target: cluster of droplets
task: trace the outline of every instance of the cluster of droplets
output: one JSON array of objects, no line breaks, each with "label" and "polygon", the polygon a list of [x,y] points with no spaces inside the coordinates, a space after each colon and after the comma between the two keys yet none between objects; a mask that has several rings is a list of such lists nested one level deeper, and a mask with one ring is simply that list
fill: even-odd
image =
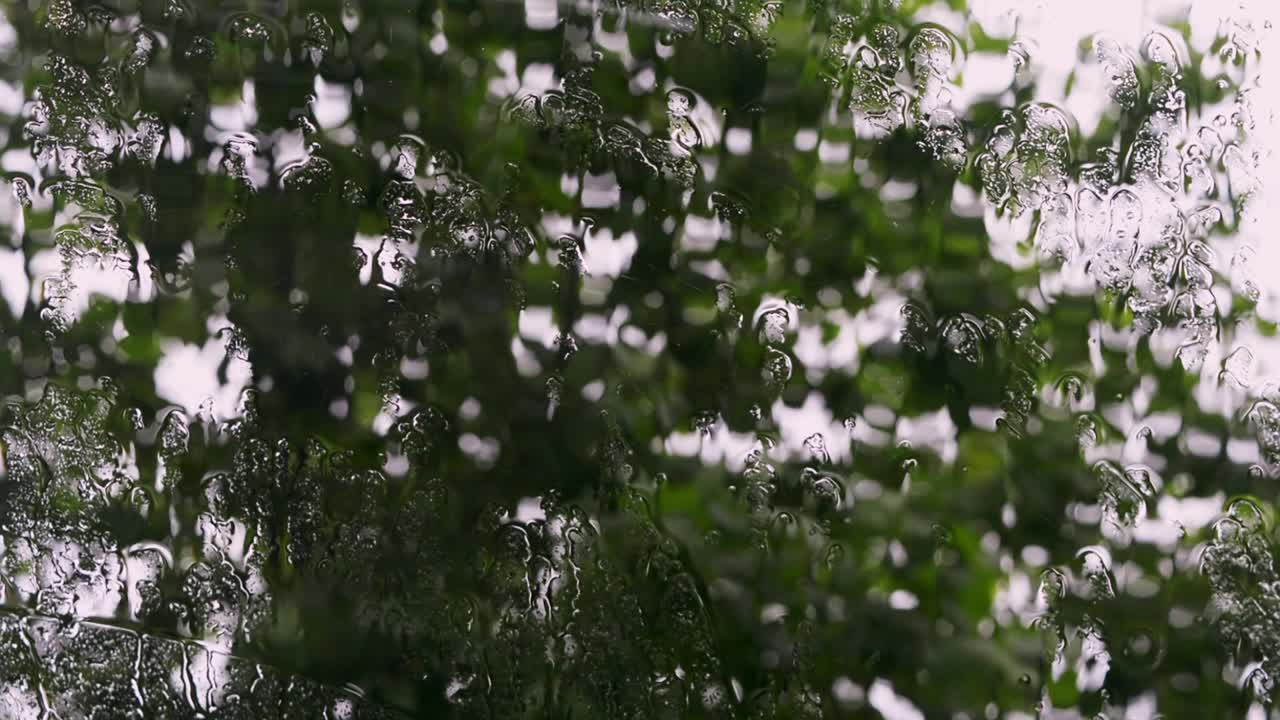
[{"label": "cluster of droplets", "polygon": [[1201,554],[1200,571],[1207,578],[1211,593],[1205,615],[1222,637],[1225,646],[1242,655],[1238,659],[1242,666],[1252,659],[1257,664],[1242,681],[1258,700],[1269,703],[1274,691],[1274,679],[1280,671],[1280,582],[1277,576],[1266,517],[1258,504],[1246,497],[1231,501],[1225,514],[1212,526],[1212,536]]},{"label": "cluster of droplets", "polygon": [[980,368],[990,370],[1001,388],[1000,405],[1003,415],[996,422],[1001,428],[1019,437],[1025,432],[1027,423],[1034,413],[1040,368],[1047,362],[1049,354],[1036,337],[1037,317],[1029,308],[1019,308],[1003,319],[993,316],[979,317],[962,313],[936,319],[924,303],[913,300],[903,305],[900,312],[904,322],[899,342],[909,353],[929,358],[941,356],[956,363],[962,372]]},{"label": "cluster of droplets", "polygon": [[[0,577],[7,606],[36,614],[3,613],[0,620],[6,654],[6,709],[15,718],[39,711],[68,716],[91,715],[94,707],[149,716],[180,716],[213,710],[279,716],[282,702],[310,708],[363,705],[360,698],[228,653],[235,650],[271,617],[271,596],[265,575],[269,523],[260,515],[271,507],[245,495],[243,472],[210,475],[200,496],[205,506],[194,523],[195,554],[179,550],[188,539],[181,535],[170,542],[123,541],[118,527],[102,522],[110,507],[134,514],[137,523],[173,522],[188,478],[182,471],[189,449],[191,422],[176,409],[148,428],[137,411],[117,404],[117,388],[105,379],[99,389],[80,392],[49,383],[40,402],[27,409],[7,408],[0,445],[5,464],[5,521],[0,558]],[[137,445],[154,446],[154,481],[140,470]],[[246,437],[241,457],[272,454]],[[89,623],[82,618],[114,618],[123,625]],[[181,639],[136,633],[139,626]],[[296,525],[290,529],[301,542],[307,539]],[[363,564],[367,554],[349,560]]]},{"label": "cluster of droplets", "polygon": [[[1043,713],[1052,712],[1054,699],[1048,688],[1062,681],[1068,672],[1074,673],[1076,689],[1089,694],[1105,708],[1108,698],[1107,679],[1113,660],[1113,649],[1122,644],[1101,619],[1117,599],[1117,587],[1108,550],[1098,546],[1088,546],[1077,552],[1075,568],[1051,567],[1041,573],[1030,625],[1041,634],[1043,653],[1041,663],[1043,686],[1036,710]],[[1134,661],[1139,655],[1144,661],[1159,657],[1159,640],[1146,629],[1139,629],[1124,637],[1129,641],[1125,647],[1126,661]],[[1021,681],[1030,685],[1032,676],[1023,674]]]},{"label": "cluster of droplets", "polygon": [[[1223,115],[1193,130],[1189,129],[1181,58],[1186,54],[1168,34],[1153,31],[1142,43],[1142,57],[1151,74],[1149,84],[1140,83],[1134,58],[1107,36],[1094,39],[1095,54],[1108,79],[1113,100],[1125,114],[1141,112],[1134,137],[1123,158],[1114,147],[1100,149],[1097,160],[1080,165],[1077,178],[1068,162],[1070,143],[1066,125],[1058,122],[1061,152],[1049,155],[1052,182],[1026,193],[1015,193],[999,159],[1015,153],[1014,135],[1002,126],[993,133],[991,148],[977,159],[989,201],[1041,210],[1034,240],[1042,260],[1068,273],[1080,267],[1104,293],[1123,298],[1140,335],[1163,330],[1177,339],[1177,357],[1185,369],[1196,373],[1219,341],[1222,313],[1213,285],[1216,274],[1226,274],[1213,249],[1212,234],[1239,221],[1242,205],[1232,187],[1231,202],[1218,177],[1218,168],[1240,167],[1247,198],[1256,160],[1246,157],[1247,114],[1236,111],[1229,123]],[[1249,301],[1259,300],[1256,280],[1246,269],[1253,248],[1242,245],[1231,262],[1232,285]]]},{"label": "cluster of droplets", "polygon": [[[210,596],[206,590],[222,561],[207,567],[198,562],[184,569],[178,594],[162,599],[157,591],[175,569],[170,551],[153,543],[122,544],[100,517],[110,505],[121,504],[145,519],[180,493],[181,471],[189,437],[188,420],[181,411],[172,411],[150,429],[116,405],[114,387],[104,380],[102,390],[72,391],[50,383],[38,405],[12,418],[5,432],[4,446],[9,465],[11,526],[6,539],[5,578],[21,600],[37,611],[58,617],[111,616],[121,607],[129,607],[129,617],[141,622],[163,616],[182,623],[186,636],[209,639],[225,649],[239,630],[239,608],[250,597]],[[134,435],[155,445],[155,483],[143,478],[138,466]],[[227,613],[236,615],[227,626]]]},{"label": "cluster of droplets", "polygon": [[966,165],[968,151],[966,133],[954,110],[950,106],[948,80],[957,63],[958,46],[954,38],[942,28],[927,26],[918,30],[909,45],[907,53],[912,76],[915,84],[915,95],[911,104],[911,113],[921,133],[919,143],[921,148],[950,170],[959,171]]},{"label": "cluster of droplets", "polygon": [[[869,22],[854,15],[839,15],[832,22],[822,57],[824,78],[836,90],[839,101],[852,112],[855,130],[870,137],[882,137],[910,124],[918,134],[918,147],[951,171],[960,171],[967,165],[969,152],[967,132],[951,104],[951,80],[962,63],[961,46],[949,32],[939,26],[922,25],[909,30],[910,40],[904,43],[902,31],[896,25],[885,22]],[[905,69],[910,76],[911,88],[899,83],[898,76]]]},{"label": "cluster of droplets", "polygon": [[274,717],[387,718],[396,717],[349,690],[340,689],[227,654],[195,642],[139,634],[124,628],[86,621],[69,624],[58,618],[0,612],[0,678],[6,689],[0,708],[8,718],[120,716],[124,717]]},{"label": "cluster of droplets", "polygon": [[45,306],[41,312],[51,337],[58,335],[72,326],[90,302],[90,292],[95,291],[121,298],[137,285],[137,253],[123,230],[123,207],[119,201],[92,181],[63,180],[53,183],[48,189],[51,195],[64,205],[69,220],[54,231],[54,242],[61,260],[61,273],[45,280],[43,291]]},{"label": "cluster of droplets", "polygon": [[[459,508],[454,493],[431,472],[457,443],[449,421],[437,408],[421,409],[396,427],[388,450],[409,459],[410,473],[400,481],[353,463],[348,453],[271,439],[260,427],[256,392],[247,391],[239,419],[211,428],[174,409],[149,426],[138,411],[118,405],[114,386],[105,381],[101,390],[80,391],[49,384],[39,405],[10,409],[0,444],[6,465],[6,524],[0,570],[8,604],[36,612],[36,616],[0,615],[2,631],[30,641],[4,644],[13,655],[11,684],[30,691],[6,702],[53,703],[63,715],[99,705],[114,687],[145,688],[114,705],[149,714],[226,711],[272,714],[284,697],[260,692],[259,683],[279,682],[296,706],[307,707],[304,691],[325,702],[356,703],[375,718],[382,710],[355,697],[253,662],[254,639],[271,633],[282,618],[276,598],[303,589],[343,588],[354,625],[367,632],[396,628],[395,652],[446,679],[443,699],[456,706],[498,708],[517,714],[530,710],[529,685],[542,676],[528,668],[550,659],[579,694],[607,680],[620,658],[648,657],[657,675],[641,678],[627,706],[647,708],[647,693],[673,683],[690,689],[665,699],[682,712],[687,701],[718,706],[729,701],[713,647],[704,596],[634,484],[633,454],[619,425],[606,415],[598,455],[604,495],[613,497],[620,513],[608,525],[637,539],[623,545],[644,559],[646,582],[665,589],[658,599],[640,593],[629,570],[614,567],[598,553],[599,525],[579,508],[548,496],[540,502],[539,520],[523,520],[502,506],[491,506],[465,534],[476,538],[473,554],[452,548]],[[121,503],[142,523],[175,523],[170,540],[125,543],[97,518],[112,503]],[[842,492],[836,480],[814,474],[803,491],[820,514],[838,509]],[[225,444],[232,454],[231,468],[192,476],[192,455]],[[78,673],[86,662],[101,669],[111,681],[66,687],[51,662]],[[479,594],[470,601],[446,591],[446,576],[473,572]],[[154,448],[153,475],[139,461],[138,447]],[[606,708],[612,699],[586,694],[578,702]],[[100,625],[80,618],[115,616],[125,625]],[[388,575],[378,568],[393,566],[407,568]],[[636,613],[615,612],[630,602]]]},{"label": "cluster of droplets", "polygon": [[1140,466],[1121,468],[1111,461],[1100,460],[1091,468],[1099,486],[1098,501],[1102,511],[1101,524],[1102,535],[1115,546],[1122,547],[1131,543],[1133,531],[1147,516],[1147,503],[1155,494],[1156,489],[1153,485],[1149,471]]},{"label": "cluster of droplets", "polygon": [[[838,21],[827,51],[828,57],[836,59],[838,64],[830,70],[859,126],[873,135],[887,135],[903,125],[909,100],[906,91],[897,85],[895,78],[901,67],[900,33],[896,27],[886,24],[879,24],[871,29],[865,43],[855,46],[852,31],[844,29]],[[845,19],[844,24],[852,25],[851,21]]]},{"label": "cluster of droplets", "polygon": [[1067,190],[1072,157],[1069,120],[1062,110],[1044,103],[1029,103],[1016,110],[1005,110],[1000,122],[992,129],[984,151],[975,158],[975,166],[980,170],[985,196],[996,208],[1016,215],[1027,211],[1052,210],[1056,198]]},{"label": "cluster of droplets", "polygon": [[785,307],[774,307],[764,311],[757,322],[759,343],[764,347],[761,374],[765,387],[774,392],[780,391],[791,379],[793,371],[793,362],[785,347],[790,323],[790,311]]},{"label": "cluster of droplets", "polygon": [[702,0],[626,0],[618,3],[620,9],[646,24],[652,24],[660,30],[659,42],[668,47],[683,39],[698,36],[709,44],[751,48],[755,52],[767,58],[773,46],[768,33],[785,6],[778,0],[741,0],[733,2],[722,2]]},{"label": "cluster of droplets", "polygon": [[38,163],[54,172],[72,177],[99,176],[110,167],[124,143],[124,135],[119,114],[120,102],[119,73],[113,68],[104,68],[93,73],[64,56],[54,55],[49,58],[45,69],[50,78],[49,83],[40,87],[29,110],[29,118],[23,129]]},{"label": "cluster of droplets", "polygon": [[586,170],[593,156],[604,152],[610,158],[621,183],[630,177],[663,179],[687,188],[692,186],[699,173],[696,155],[703,146],[703,136],[693,115],[697,102],[695,94],[680,88],[671,89],[666,96],[667,127],[665,131],[645,132],[626,120],[607,118],[599,95],[590,89],[594,66],[585,64],[566,72],[562,82],[563,90],[549,90],[541,95],[526,95],[516,100],[513,112],[515,117],[536,127],[564,150],[575,164]]}]

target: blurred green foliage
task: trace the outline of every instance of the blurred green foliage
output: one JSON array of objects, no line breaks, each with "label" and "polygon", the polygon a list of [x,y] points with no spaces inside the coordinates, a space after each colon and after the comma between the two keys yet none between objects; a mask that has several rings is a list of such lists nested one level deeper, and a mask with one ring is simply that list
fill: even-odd
[{"label": "blurred green foliage", "polygon": [[[35,288],[17,307],[0,303],[3,433],[0,707],[16,717],[306,717],[625,718],[1008,717],[1236,717],[1270,694],[1280,638],[1271,554],[1271,421],[1202,407],[1192,361],[1157,348],[1152,326],[1188,333],[1184,348],[1256,323],[1254,297],[1216,261],[1203,270],[1233,302],[1204,312],[1194,242],[1235,233],[1249,197],[1225,156],[1246,152],[1246,119],[1220,123],[1216,150],[1194,135],[1199,116],[1234,101],[1256,59],[1236,28],[1205,53],[1189,50],[1190,26],[1170,18],[1174,65],[1148,47],[1117,56],[1111,100],[1091,132],[1039,100],[1035,53],[984,25],[960,2],[539,2],[24,0],[5,4],[0,77],[25,103],[0,109],[10,203],[0,228]],[[1219,181],[1197,199],[1219,213],[1198,235],[1183,207],[1177,238],[1131,250],[1119,285],[1093,256],[1087,290],[1053,293],[1043,283],[1074,261],[1047,254],[1054,199],[1071,186],[1190,194],[1193,135]],[[252,369],[235,409],[185,407],[157,378],[180,344],[217,348],[213,387],[238,391],[237,368]],[[991,53],[1013,65],[1009,86],[948,105],[975,55]],[[1169,537],[1140,528],[1172,525],[1155,507],[1166,499],[1225,515]],[[1140,150],[1174,154],[1176,182],[1150,169]],[[1093,39],[1083,39],[1079,72],[1098,72]],[[1140,429],[1154,413],[1172,413],[1175,431]],[[1262,447],[1258,463],[1227,452],[1232,441]],[[1181,134],[1151,130],[1166,111],[1182,119]],[[1178,263],[1149,288],[1133,274]],[[886,691],[919,710],[893,715]],[[1217,443],[1209,455],[1187,444],[1194,435]]]}]

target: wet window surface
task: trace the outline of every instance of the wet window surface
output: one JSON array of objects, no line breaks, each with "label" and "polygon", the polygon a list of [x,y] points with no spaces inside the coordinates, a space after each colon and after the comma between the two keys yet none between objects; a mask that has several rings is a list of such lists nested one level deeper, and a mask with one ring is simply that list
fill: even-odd
[{"label": "wet window surface", "polygon": [[1268,718],[1280,670],[1280,575],[1275,566],[1280,455],[1280,284],[1273,78],[1261,71],[1273,40],[1267,3],[960,0],[8,0],[0,5],[0,719],[363,718],[888,718]]}]

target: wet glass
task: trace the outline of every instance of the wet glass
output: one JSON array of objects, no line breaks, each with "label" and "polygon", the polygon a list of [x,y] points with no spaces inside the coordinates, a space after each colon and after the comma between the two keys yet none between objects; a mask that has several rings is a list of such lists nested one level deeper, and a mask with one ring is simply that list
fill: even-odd
[{"label": "wet glass", "polygon": [[1262,63],[1273,40],[1267,4],[867,0],[10,0],[0,5],[0,718],[1046,718],[1269,718],[1280,666],[1280,578],[1274,564],[1280,449],[1280,257],[1275,240],[1274,95]]}]

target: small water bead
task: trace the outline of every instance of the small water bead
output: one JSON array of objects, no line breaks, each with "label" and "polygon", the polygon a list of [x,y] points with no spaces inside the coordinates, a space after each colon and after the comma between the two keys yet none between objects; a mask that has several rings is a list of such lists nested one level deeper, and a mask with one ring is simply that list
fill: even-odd
[{"label": "small water bead", "polygon": [[284,169],[281,174],[281,182],[283,187],[290,192],[307,194],[313,200],[317,199],[323,194],[328,192],[334,171],[331,162],[321,157],[313,156],[303,160],[299,161]]},{"label": "small water bead", "polygon": [[1043,571],[1040,576],[1040,582],[1038,590],[1038,599],[1042,608],[1048,610],[1053,610],[1060,606],[1062,599],[1066,597],[1067,583],[1065,575],[1061,570],[1052,567]]},{"label": "small water bead", "polygon": [[935,27],[925,27],[919,31],[911,41],[909,50],[911,58],[913,74],[945,76],[951,70],[957,51],[951,36],[942,29]]},{"label": "small water bead", "polygon": [[866,121],[867,126],[883,136],[901,127],[905,121],[907,100],[905,94],[897,90],[873,73],[854,72],[855,89],[850,95],[850,109]]},{"label": "small water bead", "polygon": [[228,175],[243,182],[250,183],[249,172],[254,158],[258,153],[258,141],[252,134],[240,132],[230,134],[223,146],[222,169]]},{"label": "small water bead", "polygon": [[979,321],[971,316],[963,315],[949,318],[943,323],[940,334],[945,342],[946,348],[954,355],[965,362],[975,365],[983,364],[984,358],[983,346],[985,337],[984,328]]},{"label": "small water bead", "polygon": [[914,301],[909,301],[902,306],[900,313],[904,320],[902,333],[900,338],[904,348],[917,353],[926,353],[929,349],[934,331],[934,325],[927,311],[923,305]]},{"label": "small water bead", "polygon": [[1092,548],[1084,548],[1076,554],[1080,562],[1082,574],[1087,586],[1090,600],[1095,601],[1114,598],[1116,593],[1115,585],[1110,566],[1100,550]]},{"label": "small water bead", "polygon": [[1132,108],[1138,100],[1140,86],[1137,76],[1135,63],[1121,45],[1115,40],[1106,36],[1098,36],[1094,42],[1095,57],[1102,66],[1107,82],[1108,93],[1115,102],[1124,108]]},{"label": "small water bead", "polygon": [[50,0],[47,9],[46,18],[50,28],[67,37],[78,37],[86,31],[88,22],[84,14],[78,11],[73,0]]},{"label": "small water bead", "polygon": [[265,17],[252,12],[240,12],[232,15],[225,21],[226,32],[228,37],[233,40],[242,42],[265,43],[272,42],[276,37],[276,31],[271,22]]},{"label": "small water bead", "polygon": [[728,313],[733,311],[736,306],[736,290],[730,283],[719,283],[716,287],[716,305],[718,310],[722,313]]},{"label": "small water bead", "polygon": [[1273,466],[1280,464],[1280,409],[1270,401],[1263,400],[1255,403],[1247,414],[1255,429],[1255,436],[1264,461]]},{"label": "small water bead", "polygon": [[194,15],[194,11],[186,0],[164,0],[162,3],[162,9],[160,15],[165,21],[181,21],[189,18]]},{"label": "small water bead", "polygon": [[691,113],[696,103],[694,96],[690,91],[678,88],[669,91],[666,95],[668,115],[672,118],[685,118]]},{"label": "small water bead", "polygon": [[157,221],[159,209],[155,197],[146,193],[138,193],[134,198],[143,217],[146,222],[153,223]]},{"label": "small water bead", "polygon": [[788,329],[790,325],[790,312],[784,307],[775,307],[764,312],[757,322],[757,328],[761,344],[770,345],[781,345],[786,341]]},{"label": "small water bead", "polygon": [[1239,498],[1232,501],[1227,508],[1227,516],[1237,522],[1245,532],[1252,533],[1266,532],[1266,517],[1259,505],[1251,499],[1245,498]]},{"label": "small water bead", "polygon": [[713,433],[718,420],[718,415],[715,411],[707,410],[695,412],[693,419],[693,427],[696,432],[705,437]]},{"label": "small water bead", "polygon": [[392,172],[401,180],[413,180],[422,168],[428,157],[428,149],[425,141],[415,135],[407,134],[402,134],[396,140],[389,153]]},{"label": "small water bead", "polygon": [[14,177],[11,181],[12,192],[19,205],[25,210],[30,210],[32,206],[31,193],[31,182],[22,177]]},{"label": "small water bead", "polygon": [[363,206],[366,202],[365,191],[357,181],[350,179],[346,179],[343,183],[342,196],[345,202],[349,205],[358,207]]},{"label": "small water bead", "polygon": [[1119,241],[1137,240],[1143,216],[1143,208],[1142,203],[1137,194],[1126,188],[1119,190],[1113,194],[1110,200],[1110,219],[1109,230],[1111,239]]},{"label": "small water bead", "polygon": [[306,29],[303,44],[303,48],[312,64],[319,65],[333,50],[335,35],[331,25],[322,14],[315,12],[307,13],[305,20]]},{"label": "small water bead", "polygon": [[842,483],[834,477],[824,474],[816,477],[806,490],[811,502],[815,507],[816,512],[820,515],[841,510],[844,501],[845,493]]},{"label": "small water bead", "polygon": [[895,26],[888,23],[878,23],[871,29],[869,36],[871,47],[875,49],[883,59],[880,67],[885,74],[889,76],[895,75],[899,68],[899,53],[901,42],[900,30]]},{"label": "small water bead", "polygon": [[488,229],[484,224],[460,219],[451,226],[450,233],[454,251],[458,252],[471,257],[477,257],[484,250],[491,235]]},{"label": "small water bead", "polygon": [[1127,473],[1120,470],[1110,461],[1098,461],[1093,467],[1093,472],[1099,483],[1099,504],[1103,511],[1104,532],[1109,538],[1118,543],[1127,544],[1131,536],[1131,530],[1146,517],[1146,497],[1150,488],[1148,482],[1141,487],[1136,487],[1132,481],[1144,482],[1147,478],[1140,472]]},{"label": "small water bead", "polygon": [[1256,667],[1244,679],[1243,685],[1251,694],[1255,700],[1265,705],[1270,705],[1273,701],[1275,690],[1275,683],[1270,674],[1263,667]]},{"label": "small water bead", "polygon": [[195,61],[205,63],[211,62],[216,57],[216,47],[213,41],[205,36],[199,35],[192,38],[184,52],[186,59],[190,61]]},{"label": "small water bead", "polygon": [[857,427],[857,417],[846,417],[841,420],[842,425],[851,439],[855,436]]},{"label": "small water bead", "polygon": [[686,117],[679,116],[670,118],[668,130],[671,140],[669,147],[675,159],[687,158],[704,145],[702,135],[693,121]]},{"label": "small water bead", "polygon": [[1139,319],[1151,318],[1151,327],[1142,329],[1147,331],[1154,330],[1159,321],[1157,316],[1168,304],[1173,295],[1174,290],[1172,284],[1175,261],[1175,255],[1166,247],[1150,247],[1142,250],[1136,258],[1132,281],[1132,292],[1127,303]]},{"label": "small water bead", "polygon": [[776,478],[772,474],[764,475],[757,473],[755,479],[749,479],[743,487],[743,493],[749,513],[769,515],[774,511],[774,496],[777,491]]},{"label": "small water bead", "polygon": [[964,131],[958,124],[948,119],[936,119],[944,116],[940,113],[935,113],[933,123],[924,133],[923,138],[918,142],[919,146],[952,172],[960,172],[965,166],[967,155],[967,144]]},{"label": "small water bead", "polygon": [[1159,66],[1164,73],[1174,74],[1179,72],[1181,64],[1180,54],[1173,39],[1168,35],[1159,31],[1152,31],[1144,39],[1142,43],[1142,54],[1149,61]]},{"label": "small water bead", "polygon": [[546,419],[549,421],[553,419],[562,400],[564,380],[558,375],[553,375],[546,380],[544,386],[544,392],[547,402]]},{"label": "small water bead", "polygon": [[1071,263],[1079,253],[1079,245],[1075,235],[1074,205],[1071,196],[1066,193],[1058,193],[1042,211],[1040,222],[1036,232],[1036,243],[1039,248],[1042,259],[1049,262]]},{"label": "small water bead", "polygon": [[781,545],[789,539],[799,537],[799,529],[801,524],[793,513],[785,510],[774,512],[774,514],[768,525],[765,539],[769,544],[765,549],[774,545],[775,539]]},{"label": "small water bead", "polygon": [[805,438],[804,445],[810,456],[811,461],[821,464],[830,464],[831,458],[825,443],[825,439],[821,433],[815,433]]},{"label": "small water bead", "polygon": [[780,389],[790,381],[792,376],[792,362],[790,357],[784,352],[775,348],[771,347],[766,349],[762,370],[762,378],[765,382],[767,387],[774,389]]},{"label": "small water bead", "polygon": [[710,194],[708,205],[719,219],[734,226],[741,226],[748,221],[750,214],[747,200],[737,193],[717,192]]},{"label": "small water bead", "polygon": [[1129,239],[1124,241],[1107,242],[1097,249],[1089,261],[1088,268],[1099,286],[1106,291],[1118,295],[1125,293],[1133,283],[1135,259],[1138,251],[1137,245]]},{"label": "small water bead", "polygon": [[159,446],[161,454],[170,457],[186,452],[190,437],[189,422],[184,411],[175,409],[168,412],[162,420],[158,438]]},{"label": "small water bead", "polygon": [[127,75],[137,74],[150,65],[155,55],[158,43],[156,36],[144,28],[138,28],[134,33],[131,39],[131,47],[129,53],[122,66],[122,71]]},{"label": "small water bead", "polygon": [[416,229],[425,223],[428,218],[425,198],[413,182],[401,179],[387,183],[379,202],[386,219],[389,237],[398,242],[408,241],[414,237]]},{"label": "small water bead", "polygon": [[1087,253],[1102,245],[1108,234],[1108,202],[1104,199],[1104,194],[1085,186],[1078,191],[1076,199],[1076,233],[1083,248]]},{"label": "small water bead", "polygon": [[909,494],[911,490],[913,475],[918,466],[918,461],[914,458],[907,458],[901,462],[900,467],[902,478],[899,490],[904,495]]},{"label": "small water bead", "polygon": [[932,534],[935,544],[940,545],[949,545],[953,540],[951,531],[946,526],[939,524],[933,524],[931,527]]}]

